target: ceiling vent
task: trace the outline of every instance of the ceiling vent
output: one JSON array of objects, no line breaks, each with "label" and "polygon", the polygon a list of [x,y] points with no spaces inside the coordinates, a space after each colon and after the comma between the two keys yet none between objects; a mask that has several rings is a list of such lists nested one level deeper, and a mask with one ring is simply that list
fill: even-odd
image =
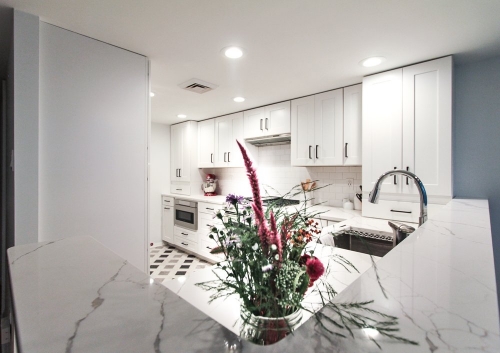
[{"label": "ceiling vent", "polygon": [[201,94],[205,93],[212,90],[216,89],[218,86],[214,84],[198,79],[191,79],[179,85],[182,89],[186,89],[186,90]]}]

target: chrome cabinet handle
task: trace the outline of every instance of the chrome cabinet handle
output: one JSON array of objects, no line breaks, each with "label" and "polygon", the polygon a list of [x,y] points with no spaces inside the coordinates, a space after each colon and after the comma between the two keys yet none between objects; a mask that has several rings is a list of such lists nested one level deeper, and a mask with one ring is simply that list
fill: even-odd
[{"label": "chrome cabinet handle", "polygon": [[[406,185],[409,185],[409,179],[410,178],[406,177]],[[406,171],[409,171],[409,166],[407,166],[406,169]]]},{"label": "chrome cabinet handle", "polygon": [[265,121],[265,129],[268,130],[268,118],[266,118]]},{"label": "chrome cabinet handle", "polygon": [[227,152],[224,152],[224,162],[226,162],[226,158]]},{"label": "chrome cabinet handle", "polygon": [[228,152],[228,162],[230,162],[230,152]]},{"label": "chrome cabinet handle", "polygon": [[176,191],[182,191],[182,189],[176,189]]},{"label": "chrome cabinet handle", "polygon": [[207,246],[206,247],[207,249],[211,250],[213,249]]},{"label": "chrome cabinet handle", "polygon": [[211,163],[213,163],[213,153],[211,153]]},{"label": "chrome cabinet handle", "polygon": [[[397,185],[397,177],[398,176],[394,175],[394,185]],[[398,169],[396,168],[398,167],[394,167],[394,170]]]},{"label": "chrome cabinet handle", "polygon": [[179,169],[179,177],[181,177],[181,169]]},{"label": "chrome cabinet handle", "polygon": [[180,243],[183,245],[188,246],[189,244],[182,242]]},{"label": "chrome cabinet handle", "polygon": [[182,235],[188,236],[188,234],[186,233],[181,232]]},{"label": "chrome cabinet handle", "polygon": [[345,158],[348,158],[348,143],[345,143]]},{"label": "chrome cabinet handle", "polygon": [[262,125],[263,121],[263,119],[260,119],[260,128],[261,132],[263,129]]},{"label": "chrome cabinet handle", "polygon": [[395,210],[391,209],[390,211],[392,212],[401,213],[411,214],[412,213],[411,211],[407,211]]},{"label": "chrome cabinet handle", "polygon": [[312,146],[310,144],[309,147],[309,159],[312,159],[311,154],[311,150]]},{"label": "chrome cabinet handle", "polygon": [[318,149],[319,145],[316,145],[315,151],[316,159],[318,159]]},{"label": "chrome cabinet handle", "polygon": [[165,210],[170,210],[171,208],[164,207]]},{"label": "chrome cabinet handle", "polygon": [[214,208],[210,208],[206,207],[206,210],[214,210]]}]

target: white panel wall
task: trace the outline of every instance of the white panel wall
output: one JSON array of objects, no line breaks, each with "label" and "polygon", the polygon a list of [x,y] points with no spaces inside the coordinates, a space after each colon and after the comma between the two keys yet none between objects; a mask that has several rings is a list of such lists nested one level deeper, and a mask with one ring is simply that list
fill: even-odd
[{"label": "white panel wall", "polygon": [[40,74],[39,215],[39,240],[43,241],[80,235],[90,235],[143,271],[147,269],[147,161],[148,129],[148,61],[145,57],[45,23],[40,23]]},{"label": "white panel wall", "polygon": [[155,243],[161,243],[161,216],[162,212],[161,195],[170,192],[170,126],[153,122],[151,125],[150,152],[150,200],[149,223],[149,241]]},{"label": "white panel wall", "polygon": [[13,34],[13,106],[14,140],[14,192],[15,198],[14,211],[14,244],[19,245],[38,241],[38,151],[39,103],[38,99],[39,89],[39,78],[38,74],[39,68],[39,21],[37,17],[14,9]]}]

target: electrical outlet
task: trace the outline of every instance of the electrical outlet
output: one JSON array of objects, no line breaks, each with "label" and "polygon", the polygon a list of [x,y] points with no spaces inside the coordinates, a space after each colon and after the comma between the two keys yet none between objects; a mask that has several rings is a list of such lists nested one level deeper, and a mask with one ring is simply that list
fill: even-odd
[{"label": "electrical outlet", "polygon": [[350,190],[354,190],[353,179],[347,179],[347,186],[348,186]]}]

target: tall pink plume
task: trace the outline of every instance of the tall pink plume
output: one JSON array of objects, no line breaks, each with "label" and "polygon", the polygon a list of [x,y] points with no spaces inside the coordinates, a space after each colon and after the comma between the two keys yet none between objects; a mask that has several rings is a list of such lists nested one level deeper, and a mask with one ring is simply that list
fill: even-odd
[{"label": "tall pink plume", "polygon": [[264,213],[262,201],[260,194],[260,189],[257,174],[252,162],[246,150],[238,140],[236,140],[237,144],[241,151],[248,177],[252,191],[253,201],[252,205],[255,215],[256,222],[258,227],[258,231],[259,237],[261,241],[261,245],[266,255],[268,250],[269,241],[268,236],[269,231],[266,220],[264,216]]}]

